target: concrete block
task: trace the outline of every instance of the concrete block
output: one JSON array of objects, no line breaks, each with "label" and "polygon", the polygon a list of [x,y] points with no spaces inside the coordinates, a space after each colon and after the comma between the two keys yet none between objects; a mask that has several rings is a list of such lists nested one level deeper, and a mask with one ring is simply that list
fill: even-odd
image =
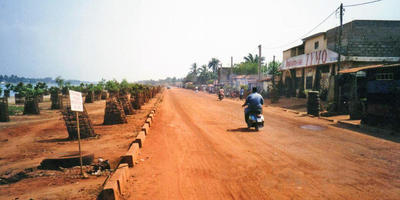
[{"label": "concrete block", "polygon": [[152,122],[151,119],[152,118],[147,118],[145,123],[149,124],[149,128],[150,127]]},{"label": "concrete block", "polygon": [[125,155],[121,156],[121,163],[125,163],[128,164],[129,167],[133,167],[135,165],[135,161],[138,159],[139,151],[139,144],[137,143],[132,143],[128,151]]},{"label": "concrete block", "polygon": [[142,149],[143,144],[145,140],[145,136],[146,137],[144,132],[142,130],[137,136],[134,142],[134,143],[138,143],[140,149],[141,147]]},{"label": "concrete block", "polygon": [[150,128],[148,123],[145,123],[142,128],[141,130],[146,133],[145,134],[145,135],[149,134],[149,128]]},{"label": "concrete block", "polygon": [[[109,180],[110,183],[112,184],[116,183],[117,192],[120,196],[121,195],[126,192],[127,188],[127,183],[129,176],[128,164],[124,163],[122,163],[122,165],[121,163],[115,172],[114,172]],[[115,189],[115,185],[113,188]],[[113,192],[115,193],[115,191]]]},{"label": "concrete block", "polygon": [[108,180],[103,189],[98,197],[99,200],[119,200],[119,192],[118,185],[116,181],[112,181]]}]

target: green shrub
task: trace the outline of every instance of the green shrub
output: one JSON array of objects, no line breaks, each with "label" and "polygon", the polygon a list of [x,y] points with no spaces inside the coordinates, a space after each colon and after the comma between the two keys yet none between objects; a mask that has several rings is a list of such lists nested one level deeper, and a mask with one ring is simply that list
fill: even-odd
[{"label": "green shrub", "polygon": [[279,91],[277,87],[275,86],[273,86],[270,90],[270,95],[269,93],[270,97],[271,103],[276,103],[278,102],[280,97],[279,95]]},{"label": "green shrub", "polygon": [[8,109],[9,113],[9,115],[18,115],[23,114],[24,107],[23,106],[9,105]]}]

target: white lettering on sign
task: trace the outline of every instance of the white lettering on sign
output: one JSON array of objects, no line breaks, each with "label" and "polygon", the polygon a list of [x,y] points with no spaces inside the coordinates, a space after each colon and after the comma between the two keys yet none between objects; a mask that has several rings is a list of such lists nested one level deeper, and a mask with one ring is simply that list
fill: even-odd
[{"label": "white lettering on sign", "polygon": [[83,103],[82,96],[81,92],[73,91],[74,90],[69,90],[70,101],[71,105],[71,110],[74,111],[83,112]]},{"label": "white lettering on sign", "polygon": [[282,64],[280,67],[280,70],[286,70],[290,69],[297,68],[312,66],[316,65],[332,63],[337,62],[338,58],[338,54],[335,52],[328,49],[324,49],[306,54],[304,54],[286,59]]}]

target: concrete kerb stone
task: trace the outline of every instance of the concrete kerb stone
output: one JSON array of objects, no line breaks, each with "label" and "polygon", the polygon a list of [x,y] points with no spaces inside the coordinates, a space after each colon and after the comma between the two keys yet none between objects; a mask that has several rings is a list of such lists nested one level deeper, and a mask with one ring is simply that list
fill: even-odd
[{"label": "concrete kerb stone", "polygon": [[117,182],[113,181],[111,181],[107,180],[107,183],[105,185],[98,198],[100,200],[119,200],[119,197],[118,186]]},{"label": "concrete kerb stone", "polygon": [[336,122],[338,121],[334,119],[330,119],[325,117],[321,117],[319,118],[330,122],[338,123]]},{"label": "concrete kerb stone", "polygon": [[[325,117],[320,116],[320,117],[317,118],[320,119],[331,122],[336,123],[340,123],[339,121],[334,119],[330,119]],[[283,111],[292,113],[297,114],[301,114],[301,112],[293,110],[287,109],[282,108]],[[315,116],[307,114],[305,115],[312,118],[315,118]]]},{"label": "concrete kerb stone", "polygon": [[345,121],[337,121],[338,124],[340,124],[350,127],[356,128],[360,128],[361,126],[359,124],[355,124],[349,123]]},{"label": "concrete kerb stone", "polygon": [[134,142],[135,143],[137,143],[140,149],[141,147],[142,149],[145,140],[145,136],[146,137],[144,132],[142,130],[137,136]]},{"label": "concrete kerb stone", "polygon": [[127,183],[129,176],[128,164],[122,162],[108,180],[99,196],[99,199],[104,200],[118,200],[121,195],[126,191],[127,187]]},{"label": "concrete kerb stone", "polygon": [[145,135],[149,134],[149,125],[150,124],[146,123],[142,126],[142,129],[141,129],[145,134]]},{"label": "concrete kerb stone", "polygon": [[139,154],[139,144],[133,142],[128,151],[125,155],[121,156],[121,160],[120,163],[127,163],[130,168],[134,166],[136,161],[137,161]]},{"label": "concrete kerb stone", "polygon": [[151,127],[152,120],[150,119],[152,118],[147,118],[145,122],[145,123],[149,124],[149,127]]},{"label": "concrete kerb stone", "polygon": [[121,164],[120,164],[114,173],[111,177],[109,181],[110,182],[117,182],[118,194],[121,195],[126,191],[127,187],[127,183],[129,176],[128,164],[124,163],[123,163]]},{"label": "concrete kerb stone", "polygon": [[119,200],[121,195],[126,191],[127,187],[127,183],[130,176],[129,172],[129,168],[134,166],[139,154],[139,150],[143,145],[146,136],[149,132],[150,125],[156,114],[156,109],[161,101],[162,103],[163,93],[151,111],[142,128],[142,132],[141,130],[131,145],[128,151],[125,155],[121,156],[121,160],[119,165],[115,172],[105,181],[103,189],[97,199],[104,200]]}]

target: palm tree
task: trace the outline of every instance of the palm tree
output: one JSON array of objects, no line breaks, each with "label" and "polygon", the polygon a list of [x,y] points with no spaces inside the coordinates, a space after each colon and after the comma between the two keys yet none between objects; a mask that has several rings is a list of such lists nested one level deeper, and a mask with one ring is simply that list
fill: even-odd
[{"label": "palm tree", "polygon": [[254,57],[250,52],[249,55],[244,57],[245,62],[255,63],[253,62],[255,62],[255,58]]},{"label": "palm tree", "polygon": [[57,76],[55,80],[55,81],[60,89],[63,87],[64,83],[64,79],[61,78],[61,76]]},{"label": "palm tree", "polygon": [[[249,55],[244,57],[245,62],[254,63],[258,63],[259,58],[260,57],[256,54],[254,57],[253,54],[249,53]],[[261,57],[261,61],[262,63],[265,59],[264,57]]]},{"label": "palm tree", "polygon": [[4,97],[8,98],[9,96],[10,98],[10,91],[12,91],[14,87],[15,86],[9,83],[8,83],[5,85],[6,89],[4,91]]},{"label": "palm tree", "polygon": [[217,71],[218,67],[218,66],[220,63],[220,61],[216,58],[212,58],[210,62],[209,60],[208,67],[211,68],[214,73]]},{"label": "palm tree", "polygon": [[197,64],[195,63],[193,63],[191,69],[192,73],[195,75],[197,75],[198,71],[197,73]]},{"label": "palm tree", "polygon": [[204,73],[208,72],[207,65],[202,65],[200,69],[200,73]]},{"label": "palm tree", "polygon": [[268,64],[267,73],[272,75],[272,81],[274,87],[275,85],[275,76],[280,75],[279,68],[279,66],[282,64],[278,61],[273,61],[275,62],[271,62]]},{"label": "palm tree", "polygon": [[200,71],[198,78],[198,81],[203,84],[204,84],[209,80],[213,77],[212,76],[211,73],[213,72],[208,71],[207,65],[202,65],[199,71]]}]

